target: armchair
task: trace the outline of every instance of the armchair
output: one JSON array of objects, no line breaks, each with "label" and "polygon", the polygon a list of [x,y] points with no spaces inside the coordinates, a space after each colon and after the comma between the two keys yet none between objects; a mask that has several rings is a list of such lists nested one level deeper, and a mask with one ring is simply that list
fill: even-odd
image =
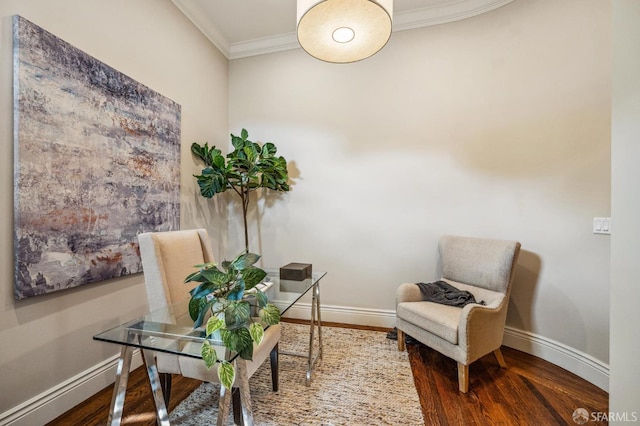
[{"label": "armchair", "polygon": [[[214,261],[207,231],[202,229],[138,234],[138,238],[143,266],[149,309],[153,311],[190,297],[188,291],[199,283],[185,283],[184,279],[195,270],[192,266]],[[165,402],[168,406],[171,388],[171,374],[176,374],[208,382],[219,383],[217,372],[217,365],[208,370],[202,360],[189,357],[157,352],[155,355]],[[253,360],[247,362],[247,373],[250,378],[269,355],[271,364],[272,386],[274,391],[278,391],[278,344],[281,333],[280,323],[267,328],[260,345],[254,345]],[[240,395],[235,387],[232,393],[235,422],[240,422]],[[221,404],[224,392],[221,386]]]},{"label": "armchair", "polygon": [[404,351],[404,333],[448,357],[457,361],[459,391],[465,393],[469,390],[469,364],[493,351],[500,366],[506,369],[506,364],[500,350],[502,342],[510,292],[520,247],[520,242],[452,236],[443,236],[439,243],[439,249],[442,271],[442,280],[461,290],[470,291],[478,302],[484,301],[486,305],[476,304],[468,304],[462,308],[423,301],[419,287],[413,283],[404,283],[399,286],[396,293],[396,309],[398,336],[398,349]]}]

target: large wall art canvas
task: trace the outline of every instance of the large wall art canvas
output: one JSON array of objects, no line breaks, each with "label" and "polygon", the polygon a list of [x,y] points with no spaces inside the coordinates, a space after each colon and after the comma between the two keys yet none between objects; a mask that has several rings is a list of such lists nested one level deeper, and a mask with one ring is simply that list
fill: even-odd
[{"label": "large wall art canvas", "polygon": [[137,238],[140,232],[179,230],[180,131],[181,113],[180,105],[148,88],[21,17],[14,15],[14,119],[15,297],[21,299],[142,271]]}]

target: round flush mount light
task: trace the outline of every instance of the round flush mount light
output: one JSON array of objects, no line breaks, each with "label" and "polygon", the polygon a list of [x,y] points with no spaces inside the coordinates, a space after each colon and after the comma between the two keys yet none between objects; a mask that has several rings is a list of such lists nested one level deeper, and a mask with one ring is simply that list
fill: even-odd
[{"label": "round flush mount light", "polygon": [[302,48],[313,57],[325,61],[335,63],[348,63],[358,61],[372,56],[385,46],[390,37],[392,29],[393,0],[297,0],[297,33],[299,42]]},{"label": "round flush mount light", "polygon": [[351,28],[345,27],[340,27],[333,32],[332,37],[336,42],[343,43],[347,43],[353,40],[355,33]]}]

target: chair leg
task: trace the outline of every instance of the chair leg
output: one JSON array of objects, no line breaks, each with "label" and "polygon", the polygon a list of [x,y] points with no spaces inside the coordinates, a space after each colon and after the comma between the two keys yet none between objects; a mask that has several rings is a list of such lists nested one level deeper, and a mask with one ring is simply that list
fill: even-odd
[{"label": "chair leg", "polygon": [[272,388],[274,392],[278,392],[279,380],[279,366],[278,357],[279,354],[278,349],[280,345],[276,344],[270,353],[270,361],[272,380]]},{"label": "chair leg", "polygon": [[507,368],[507,365],[501,352],[500,347],[493,352],[501,368]]},{"label": "chair leg", "polygon": [[398,350],[402,352],[403,351],[405,350],[405,333],[399,329],[397,329],[397,336]]},{"label": "chair leg", "polygon": [[243,421],[241,401],[240,393],[239,388],[235,387],[232,390],[232,408],[234,420],[234,424],[242,426],[243,425]]},{"label": "chair leg", "polygon": [[169,404],[171,391],[172,377],[171,373],[160,373],[159,375],[160,379],[160,383],[163,394],[165,405],[168,411],[169,407]]},{"label": "chair leg", "polygon": [[463,393],[467,393],[469,384],[469,366],[458,362],[458,375],[459,387],[459,391]]}]

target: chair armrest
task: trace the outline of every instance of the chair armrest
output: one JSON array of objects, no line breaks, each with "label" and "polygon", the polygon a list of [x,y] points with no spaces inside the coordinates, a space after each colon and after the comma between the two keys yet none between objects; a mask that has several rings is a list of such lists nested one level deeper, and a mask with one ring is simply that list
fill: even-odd
[{"label": "chair armrest", "polygon": [[396,295],[396,305],[403,302],[414,302],[423,300],[419,287],[414,283],[403,283],[397,288]]},{"label": "chair armrest", "polygon": [[462,309],[458,333],[459,345],[467,354],[468,360],[467,365],[470,363],[500,347],[502,343],[507,310],[507,303],[502,303],[497,306],[485,306],[474,304],[467,305]]}]

